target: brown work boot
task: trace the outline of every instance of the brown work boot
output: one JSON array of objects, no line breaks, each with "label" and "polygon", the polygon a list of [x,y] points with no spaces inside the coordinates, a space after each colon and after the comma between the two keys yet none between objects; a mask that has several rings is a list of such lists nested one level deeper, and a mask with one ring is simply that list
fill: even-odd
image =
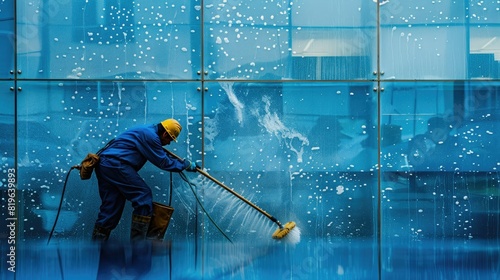
[{"label": "brown work boot", "polygon": [[130,240],[135,241],[141,240],[145,240],[149,225],[151,220],[151,216],[145,216],[137,215],[133,214],[132,217]]},{"label": "brown work boot", "polygon": [[152,217],[147,233],[147,238],[150,239],[158,240],[162,241],[166,232],[168,226],[174,210],[172,207],[155,202],[153,202],[153,213]]}]

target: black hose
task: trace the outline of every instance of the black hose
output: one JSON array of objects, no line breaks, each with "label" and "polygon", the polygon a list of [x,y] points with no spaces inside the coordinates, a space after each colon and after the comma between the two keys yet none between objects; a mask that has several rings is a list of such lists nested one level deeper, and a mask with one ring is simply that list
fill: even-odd
[{"label": "black hose", "polygon": [[69,176],[72,170],[78,168],[78,166],[72,166],[66,175],[65,181],[64,183],[60,201],[56,217],[52,228],[48,238],[47,245],[48,245],[51,239],[55,229],[60,213],[61,210],[64,197],[64,195],[66,188]]},{"label": "black hose", "polygon": [[[48,241],[47,244],[48,245],[51,239],[55,229],[60,213],[64,197],[64,195],[66,188],[68,180],[70,174],[73,169],[79,169],[80,167],[79,165],[75,165],[71,167],[66,176],[62,191],[61,198],[59,205],[58,211],[55,219],[54,224],[49,235]],[[98,150],[97,155],[100,155],[105,149],[109,147],[111,143],[113,143],[115,139],[114,138],[107,142],[105,146]]]},{"label": "black hose", "polygon": [[193,187],[195,185],[191,182],[190,182],[186,175],[182,172],[179,172],[180,175],[183,180],[188,183],[198,203],[202,209],[209,219],[214,225],[221,233],[230,243],[234,243],[232,241],[223,231],[215,222],[208,213],[205,209],[198,197]]},{"label": "black hose", "polygon": [[[55,230],[57,223],[61,210],[65,192],[70,173],[74,169],[76,169],[80,166],[76,165],[72,166],[66,175],[61,195],[61,197],[58,209],[55,220],[48,238],[47,245],[49,244]],[[190,182],[186,175],[182,172],[178,172],[183,180],[188,183],[198,203],[202,209],[209,219],[227,240],[231,243],[233,243],[232,241],[222,230],[215,222],[208,213],[203,206],[196,193],[193,187],[194,183]],[[170,183],[170,192],[169,205],[171,205],[172,195],[172,180]],[[113,141],[111,141],[105,146],[107,147]]]}]

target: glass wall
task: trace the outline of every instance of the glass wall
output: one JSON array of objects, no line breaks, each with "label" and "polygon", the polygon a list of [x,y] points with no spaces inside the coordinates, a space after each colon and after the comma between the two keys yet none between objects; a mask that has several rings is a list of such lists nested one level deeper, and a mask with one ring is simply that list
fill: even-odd
[{"label": "glass wall", "polygon": [[[97,180],[82,181],[71,167],[124,131],[136,125],[157,123],[166,118],[175,118],[184,126],[178,141],[166,147],[178,156],[199,162],[208,175],[188,173],[188,183],[179,174],[162,171],[149,163],[139,172],[153,191],[155,201],[172,205],[175,210],[163,243],[147,254],[139,250],[143,266],[133,271],[146,279],[169,275],[170,279],[330,279],[344,276],[351,279],[394,279],[399,278],[460,279],[497,278],[500,226],[500,153],[495,148],[500,110],[500,19],[498,1],[423,1],[240,0],[122,1],[7,1],[0,2],[0,68],[2,179],[2,263],[2,279],[58,278],[62,276],[108,278],[139,261],[107,264],[105,255],[135,255],[128,246],[95,254],[91,236],[100,203]],[[270,238],[278,226],[267,215],[282,222],[295,221],[302,241],[295,245]],[[127,203],[120,225],[111,233],[110,241],[120,243],[129,240],[132,207]],[[16,183],[15,205],[10,199],[10,182]],[[221,187],[215,180],[246,198],[246,202]],[[40,268],[41,261],[60,270]],[[45,243],[52,230],[51,244]],[[18,242],[8,243],[13,235]]]}]

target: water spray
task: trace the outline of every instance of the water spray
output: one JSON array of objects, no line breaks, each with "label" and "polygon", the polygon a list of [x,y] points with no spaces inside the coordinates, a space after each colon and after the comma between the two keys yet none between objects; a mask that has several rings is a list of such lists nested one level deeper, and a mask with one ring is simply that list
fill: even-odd
[{"label": "water spray", "polygon": [[[248,200],[216,179],[206,172],[200,168],[196,166],[196,171],[198,172],[241,200],[262,214],[273,222],[278,225],[278,229],[273,233],[272,238],[275,239],[280,240],[282,239],[290,243],[296,244],[296,243],[300,242],[300,231],[297,226],[295,222],[291,221],[283,225],[277,219]],[[182,160],[182,159],[170,151],[164,149],[168,154],[178,159]],[[288,236],[290,238],[284,238]]]}]

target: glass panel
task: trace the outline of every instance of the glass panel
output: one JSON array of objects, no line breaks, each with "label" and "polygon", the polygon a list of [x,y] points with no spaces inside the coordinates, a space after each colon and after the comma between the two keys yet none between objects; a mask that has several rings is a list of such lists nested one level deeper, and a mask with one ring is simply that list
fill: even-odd
[{"label": "glass panel", "polygon": [[[200,151],[201,94],[196,91],[196,83],[113,82],[84,82],[21,82],[22,91],[18,94],[18,142],[19,188],[23,193],[24,222],[20,231],[23,238],[36,239],[46,239],[52,227],[59,204],[65,177],[70,167],[81,162],[88,152],[96,152],[115,136],[129,128],[141,124],[154,124],[171,117],[177,118],[184,128],[177,142],[167,147],[182,157],[198,158]],[[95,175],[88,181],[81,181],[76,170],[69,178],[64,203],[55,233],[55,240],[90,240],[100,202]],[[154,200],[166,204],[170,199],[170,173],[162,171],[148,162],[140,172],[153,191]],[[178,209],[174,217],[184,222],[174,224],[169,230],[169,234],[175,235],[179,233],[185,238],[186,227],[195,227],[193,218],[196,214],[189,211],[193,208],[184,197],[185,193],[182,188],[175,188],[173,194],[173,206]],[[112,240],[129,239],[131,207],[127,204],[120,224],[112,233]],[[179,176],[173,176],[174,184],[182,182]],[[185,204],[190,207],[181,207]]]},{"label": "glass panel", "polygon": [[470,50],[468,63],[469,69],[468,74],[470,79],[496,79],[500,78],[500,39],[500,29],[499,25],[500,21],[498,14],[499,11],[498,2],[493,1],[489,2],[471,2],[469,7],[470,27],[470,39],[469,46]]},{"label": "glass panel", "polygon": [[18,67],[23,71],[22,78],[84,79],[197,79],[196,71],[200,69],[200,42],[201,38],[199,21],[200,8],[187,0],[144,4],[131,1],[112,0],[103,2],[87,1],[54,1],[47,3],[40,1],[18,2]]},{"label": "glass panel", "polygon": [[17,204],[19,197],[19,192],[17,192],[17,181],[18,177],[15,162],[15,121],[14,102],[15,92],[8,89],[14,84],[11,82],[0,82],[0,112],[0,186],[0,198],[1,202],[0,223],[0,234],[2,235],[0,247],[3,255],[1,259],[4,263],[0,272],[0,279],[15,279],[15,274],[11,271],[16,269],[16,250],[17,246],[16,243],[18,235],[16,231],[21,216]]},{"label": "glass panel", "polygon": [[[216,178],[278,218],[283,224],[293,219],[302,231],[302,238],[327,241],[336,238],[359,237],[374,241],[376,227],[374,210],[376,202],[376,167],[377,159],[374,96],[371,83],[330,83],[324,84],[302,83],[260,83],[222,82],[216,83],[207,83],[208,89],[205,99],[204,142],[206,168]],[[207,209],[212,209],[220,224],[234,240],[245,240],[254,244],[265,244],[276,228],[268,219],[213,183],[206,182],[204,200]],[[369,264],[363,268],[374,274],[377,269]],[[318,259],[312,266],[320,266],[322,261]],[[319,275],[327,275],[334,271],[322,271]],[[209,250],[207,258],[214,258]],[[276,268],[278,274],[287,273]],[[214,233],[214,238],[221,237]]]},{"label": "glass panel", "polygon": [[14,50],[15,46],[14,35],[14,13],[13,0],[8,0],[0,2],[0,42],[2,42],[0,46],[0,79],[5,78],[12,78],[11,70],[13,70],[14,60]]},{"label": "glass panel", "polygon": [[[496,261],[491,262],[485,249],[495,245],[490,242],[500,237],[500,221],[497,216],[500,209],[500,179],[499,175],[500,153],[496,146],[500,112],[500,82],[456,82],[428,83],[409,82],[401,83],[385,83],[381,98],[382,164],[381,202],[382,206],[382,242],[385,249],[382,258],[387,275],[417,275],[422,278],[451,278],[458,272],[462,275],[472,275],[470,271],[486,277],[496,266]],[[451,256],[461,255],[454,271],[427,269],[409,272],[404,270],[409,268],[403,262],[413,263],[423,258],[419,254],[435,263],[441,263]],[[481,252],[476,257],[468,254],[476,248]],[[459,251],[453,253],[451,248],[460,247]],[[481,263],[479,270],[476,262]]]},{"label": "glass panel", "polygon": [[384,74],[383,79],[423,79],[427,80],[444,79],[465,79],[467,68],[467,34],[465,26],[466,18],[464,1],[433,1],[429,2],[415,1],[381,1],[380,12],[380,56],[381,70]]},{"label": "glass panel", "polygon": [[[207,279],[329,279],[337,277],[349,279],[453,279],[462,274],[467,279],[498,279],[500,212],[500,153],[496,146],[500,100],[497,1],[404,1],[318,0],[176,1],[145,3],[135,1],[17,1],[9,0],[0,2],[0,40],[11,43],[0,46],[0,92],[1,152],[2,236],[10,236],[8,179],[15,165],[17,189],[16,276],[3,269],[0,279],[35,279],[82,278],[140,278]],[[163,243],[129,243],[132,206],[127,202],[122,219],[106,245],[89,242],[100,203],[96,177],[84,182],[70,168],[118,134],[138,124],[154,124],[170,116],[179,120],[184,128],[178,142],[167,147],[177,155],[201,163],[204,172],[172,174],[147,163],[140,173],[152,190],[155,201],[174,206],[175,210]],[[284,241],[271,239],[272,233],[291,220],[298,225]],[[68,182],[52,243],[45,243],[55,219],[67,174]],[[11,251],[8,242],[1,242],[4,256]],[[290,245],[300,236],[302,243]]]},{"label": "glass panel", "polygon": [[205,59],[210,79],[251,79],[274,80],[288,79],[307,80],[343,80],[369,78],[375,67],[375,25],[377,21],[375,13],[376,4],[365,1],[330,1],[326,0],[288,1],[272,1],[262,5],[261,1],[236,1],[220,4],[216,1],[209,0],[204,10],[205,40]]}]

